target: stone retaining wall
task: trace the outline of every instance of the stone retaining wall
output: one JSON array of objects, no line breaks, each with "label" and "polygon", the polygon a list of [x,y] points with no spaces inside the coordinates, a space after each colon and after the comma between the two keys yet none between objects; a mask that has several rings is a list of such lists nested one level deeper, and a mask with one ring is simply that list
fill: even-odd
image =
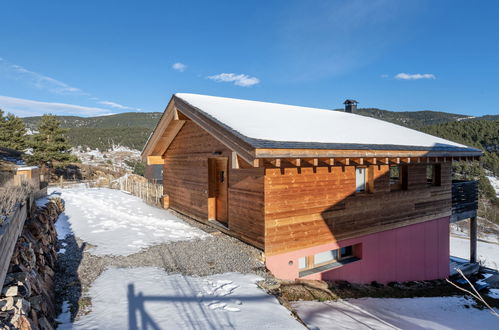
[{"label": "stone retaining wall", "polygon": [[21,234],[17,240],[8,268],[8,272],[5,278],[5,282],[0,294],[0,329],[53,329],[54,321],[56,316],[53,281],[57,257],[57,235],[54,223],[64,208],[62,200],[58,198],[52,198],[44,207],[38,208],[26,220]]}]

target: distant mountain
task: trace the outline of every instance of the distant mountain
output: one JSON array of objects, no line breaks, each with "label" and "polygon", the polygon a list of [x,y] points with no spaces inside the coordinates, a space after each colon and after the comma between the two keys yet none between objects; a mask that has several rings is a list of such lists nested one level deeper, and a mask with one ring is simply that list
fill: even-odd
[{"label": "distant mountain", "polygon": [[[114,115],[91,117],[65,116],[58,116],[58,118],[61,122],[61,126],[67,128],[114,128],[135,127],[154,128],[154,127],[163,113],[158,112],[130,112],[126,113],[122,113]],[[34,117],[28,117],[22,118],[26,124],[30,129],[35,129],[42,116],[36,116]]]},{"label": "distant mountain", "polygon": [[393,111],[385,110],[374,108],[359,108],[356,113],[365,116],[383,120],[404,126],[416,129],[426,126],[445,123],[448,122],[458,121],[471,119],[475,119],[476,117],[450,113],[426,110],[420,111],[395,112]]},{"label": "distant mountain", "polygon": [[[139,112],[131,112],[113,115],[93,117],[59,116],[62,126],[69,129],[67,135],[70,143],[76,146],[84,146],[96,149],[106,150],[114,145],[120,145],[141,150],[147,139],[161,117],[162,113],[156,112],[143,113]],[[372,117],[415,129],[421,129],[428,126],[455,122],[481,120],[497,120],[499,115],[489,115],[481,117],[475,117],[443,112],[431,111],[397,112],[373,108],[359,108],[356,113],[365,116]],[[41,116],[23,118],[28,128],[35,130]]]}]

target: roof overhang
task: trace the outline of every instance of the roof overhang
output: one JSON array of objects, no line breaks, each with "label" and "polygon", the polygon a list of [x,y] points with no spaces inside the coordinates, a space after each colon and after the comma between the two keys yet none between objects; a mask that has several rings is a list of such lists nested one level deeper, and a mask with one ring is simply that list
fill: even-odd
[{"label": "roof overhang", "polygon": [[476,160],[483,155],[482,151],[472,148],[462,148],[444,145],[438,145],[431,147],[392,145],[346,144],[260,140],[247,137],[229,127],[200,109],[190,104],[177,96],[173,95],[157,125],[147,142],[141,154],[142,158],[148,165],[164,163],[164,155],[169,146],[184,124],[186,120],[191,120],[202,128],[248,163],[260,166],[260,160],[267,159],[273,160],[280,159],[316,159],[313,163],[318,163],[320,159],[343,159],[342,164],[348,163],[347,159],[378,159],[379,161],[391,159],[412,159],[418,162],[439,159],[446,160]]},{"label": "roof overhang", "polygon": [[222,124],[199,109],[187,103],[181,99],[173,95],[170,101],[152,134],[149,138],[141,154],[142,160],[149,165],[156,164],[164,164],[164,155],[169,146],[184,124],[186,120],[191,120],[205,130],[215,138],[230,149],[238,154],[241,158],[250,163],[255,159],[254,147]]}]

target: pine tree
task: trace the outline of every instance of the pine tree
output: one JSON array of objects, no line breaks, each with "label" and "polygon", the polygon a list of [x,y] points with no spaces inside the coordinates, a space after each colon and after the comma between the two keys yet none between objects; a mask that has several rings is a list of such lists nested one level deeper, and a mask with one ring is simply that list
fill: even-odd
[{"label": "pine tree", "polygon": [[67,130],[60,127],[60,123],[55,115],[46,114],[41,117],[38,127],[38,133],[33,136],[32,145],[33,150],[32,155],[29,156],[28,161],[33,164],[43,165],[47,164],[51,166],[55,163],[65,163],[77,161],[76,157],[70,153],[71,146],[67,141],[65,135]]},{"label": "pine tree", "polygon": [[20,151],[22,151],[26,148],[27,144],[26,139],[26,128],[24,123],[21,119],[10,113],[4,116],[4,112],[0,109],[0,147],[4,147]]}]

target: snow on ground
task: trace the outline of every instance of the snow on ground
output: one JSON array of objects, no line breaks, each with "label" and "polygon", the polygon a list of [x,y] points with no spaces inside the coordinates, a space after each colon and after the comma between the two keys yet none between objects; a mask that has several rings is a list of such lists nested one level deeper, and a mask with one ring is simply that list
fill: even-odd
[{"label": "snow on ground", "polygon": [[[177,274],[169,275],[161,269],[150,267],[140,268],[112,268],[105,271],[93,284],[89,291],[92,301],[92,311],[71,325],[68,321],[59,326],[59,329],[216,329],[305,329],[302,325],[292,317],[291,313],[272,296],[259,289],[255,283],[262,278],[255,275],[230,273],[201,277],[193,277]],[[58,319],[64,319],[64,315]]]},{"label": "snow on ground", "polygon": [[[478,260],[482,262],[487,267],[499,270],[499,244],[489,243],[478,241],[477,244],[477,256]],[[468,238],[450,237],[450,255],[453,256],[469,260],[469,256],[470,242]]]},{"label": "snow on ground", "polygon": [[489,289],[489,291],[488,296],[495,299],[499,299],[499,289]]},{"label": "snow on ground", "polygon": [[54,320],[59,323],[61,324],[56,328],[59,330],[63,330],[70,329],[72,328],[71,321],[71,315],[70,306],[68,302],[69,301],[64,301],[61,307],[61,314]]},{"label": "snow on ground", "polygon": [[499,199],[499,179],[496,177],[491,176],[487,176],[488,179],[490,183],[493,187],[495,189],[496,195]]},{"label": "snow on ground", "polygon": [[140,151],[135,149],[131,149],[127,147],[119,146],[114,145],[114,146],[106,151],[101,151],[98,149],[91,149],[87,147],[77,146],[79,147],[72,148],[71,152],[78,157],[83,164],[94,165],[107,166],[109,160],[113,166],[125,169],[131,170],[131,168],[127,165],[125,161],[140,161]]},{"label": "snow on ground", "polygon": [[77,187],[64,189],[58,188],[48,191],[53,195],[60,194],[65,203],[65,212],[60,215],[56,224],[59,239],[63,239],[71,232],[81,239],[94,246],[89,252],[96,255],[127,255],[135,253],[150,246],[167,242],[203,238],[209,236],[202,231],[189,225],[168,211],[149,206],[139,198],[120,191],[104,188],[91,188]]},{"label": "snow on ground", "polygon": [[475,302],[463,297],[432,297],[430,298],[367,298],[322,302],[302,301],[291,303],[300,317],[310,329],[421,329],[479,329],[483,330],[499,328],[499,319],[486,310],[481,310],[471,307]]}]

